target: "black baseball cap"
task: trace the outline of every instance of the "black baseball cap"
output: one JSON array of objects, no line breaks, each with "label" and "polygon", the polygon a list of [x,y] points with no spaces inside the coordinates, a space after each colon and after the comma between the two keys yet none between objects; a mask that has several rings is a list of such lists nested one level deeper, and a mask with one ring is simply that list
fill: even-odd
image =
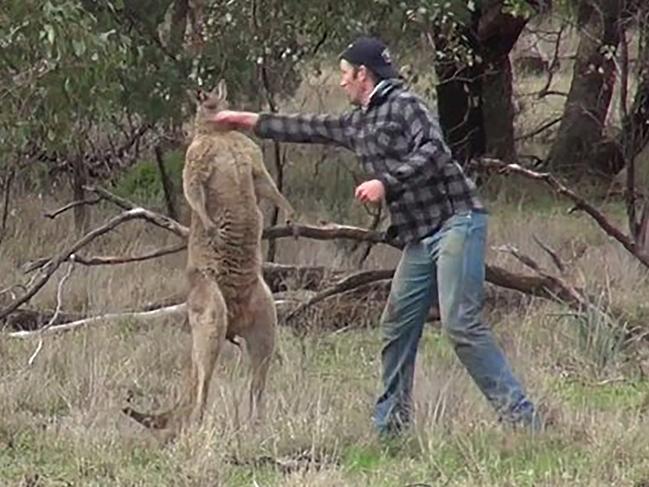
[{"label": "black baseball cap", "polygon": [[387,47],[379,38],[363,36],[358,38],[347,47],[339,57],[350,63],[356,65],[363,65],[369,69],[380,79],[398,78],[399,74],[392,62],[391,56]]}]

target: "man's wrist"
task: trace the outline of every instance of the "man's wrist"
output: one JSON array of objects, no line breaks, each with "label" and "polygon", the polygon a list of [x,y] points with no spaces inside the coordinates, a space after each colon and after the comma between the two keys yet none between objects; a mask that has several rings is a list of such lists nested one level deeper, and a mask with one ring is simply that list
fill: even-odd
[{"label": "man's wrist", "polygon": [[252,130],[254,130],[254,129],[257,124],[259,119],[259,115],[257,113],[251,112],[245,112],[243,117],[242,124],[245,128]]}]

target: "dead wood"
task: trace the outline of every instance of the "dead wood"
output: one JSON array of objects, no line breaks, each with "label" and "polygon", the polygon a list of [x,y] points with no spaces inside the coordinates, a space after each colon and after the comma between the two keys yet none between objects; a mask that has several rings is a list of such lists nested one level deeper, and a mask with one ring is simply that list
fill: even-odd
[{"label": "dead wood", "polygon": [[312,297],[307,301],[299,306],[285,318],[288,322],[309,307],[331,296],[342,293],[379,281],[392,279],[394,273],[394,269],[388,269],[386,270],[374,270],[357,272],[342,279],[330,287]]},{"label": "dead wood", "polygon": [[71,313],[61,312],[55,317],[55,310],[49,310],[27,309],[19,308],[9,315],[5,321],[4,328],[8,330],[23,331],[37,330],[43,327],[51,321],[53,326],[82,319],[87,317],[80,313]]},{"label": "dead wood", "polygon": [[352,226],[333,224],[328,224],[321,226],[293,224],[285,226],[276,226],[264,229],[263,234],[263,239],[273,239],[291,237],[303,237],[321,240],[348,239],[377,243],[389,243],[384,232],[369,230]]},{"label": "dead wood", "polygon": [[[71,260],[86,265],[110,265],[147,260],[185,249],[185,242],[140,256],[100,256],[84,257],[77,254],[79,250],[99,236],[105,234],[124,222],[135,219],[143,219],[169,231],[186,240],[189,230],[175,220],[143,208],[100,187],[86,187],[88,191],[112,203],[126,211],[88,233],[72,245],[52,257],[31,262],[27,270],[39,271],[23,289],[23,294],[14,297],[10,304],[0,311],[0,321],[15,312],[38,292],[63,262]],[[390,281],[394,270],[365,271],[346,276],[344,271],[330,269],[323,266],[304,267],[267,263],[264,266],[264,276],[273,293],[296,288],[317,291],[289,314],[292,318],[309,307],[330,297],[358,290],[376,281]],[[582,291],[573,287],[562,279],[543,270],[534,262],[527,259],[526,263],[537,275],[517,274],[486,263],[486,280],[493,285],[564,303],[579,310],[592,302]],[[345,225],[329,224],[321,226],[295,224],[265,228],[263,238],[270,239],[302,237],[322,240],[349,239],[365,242],[392,245],[383,232]],[[567,196],[599,222],[607,232],[633,249],[633,243],[618,230],[613,227],[604,216],[582,199],[549,175],[524,169],[517,165],[508,165],[492,159],[484,159],[480,165],[501,171],[515,172],[544,181],[560,193]],[[143,313],[148,313],[180,305],[184,300],[183,296],[164,307],[148,306]],[[42,324],[45,318],[32,318],[33,327]],[[510,253],[525,262],[525,256],[510,249]],[[554,252],[539,241],[539,245],[552,257]],[[136,312],[115,314],[115,316],[134,316]],[[555,261],[555,265],[561,270],[561,261]],[[104,319],[97,316],[88,320]],[[23,319],[30,320],[23,312]]]},{"label": "dead wood", "polygon": [[89,232],[79,239],[71,246],[61,251],[39,270],[39,274],[35,276],[25,290],[22,295],[18,296],[7,306],[0,310],[0,321],[4,319],[11,313],[27,302],[43,287],[64,261],[73,260],[72,258],[75,253],[98,237],[109,232],[124,222],[136,219],[144,219],[162,226],[173,231],[177,231],[177,227],[181,227],[181,225],[165,217],[161,221],[161,215],[156,214],[142,208],[136,208],[124,212],[111,219],[103,225]]},{"label": "dead wood", "polygon": [[53,219],[71,209],[73,209],[79,206],[87,205],[89,206],[94,205],[102,201],[102,198],[96,196],[96,198],[74,201],[58,209],[49,212],[45,212],[44,216],[48,218]]},{"label": "dead wood", "polygon": [[[74,254],[74,262],[87,266],[114,265],[144,261],[180,252],[186,249],[186,244],[181,243],[175,245],[162,248],[137,256],[93,256],[85,257],[78,254]],[[23,272],[28,273],[41,268],[49,262],[52,258],[46,257],[25,263],[22,267]]]},{"label": "dead wood", "polygon": [[178,313],[185,313],[185,303],[180,304],[148,311],[138,312],[110,313],[53,326],[43,330],[35,330],[31,331],[27,330],[13,332],[6,335],[13,338],[28,338],[41,335],[48,335],[70,330],[89,325],[97,324],[102,322],[129,319],[151,319]]},{"label": "dead wood", "polygon": [[473,165],[478,169],[482,168],[490,170],[494,170],[502,174],[508,174],[513,173],[521,175],[528,178],[541,181],[548,185],[552,190],[561,195],[566,197],[575,203],[575,209],[584,211],[595,220],[600,227],[609,235],[620,243],[645,266],[649,268],[649,255],[645,254],[640,247],[637,246],[633,239],[626,235],[619,229],[602,213],[573,191],[561,183],[559,180],[549,173],[541,173],[526,169],[517,164],[508,164],[496,159],[484,158],[479,161],[474,162]]}]

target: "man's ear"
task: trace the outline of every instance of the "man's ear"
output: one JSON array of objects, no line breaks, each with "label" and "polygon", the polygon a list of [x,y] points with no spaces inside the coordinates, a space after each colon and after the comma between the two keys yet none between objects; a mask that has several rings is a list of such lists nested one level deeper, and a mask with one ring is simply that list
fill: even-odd
[{"label": "man's ear", "polygon": [[364,80],[368,79],[369,75],[369,73],[368,68],[364,65],[359,65],[356,69],[355,77],[360,80]]}]

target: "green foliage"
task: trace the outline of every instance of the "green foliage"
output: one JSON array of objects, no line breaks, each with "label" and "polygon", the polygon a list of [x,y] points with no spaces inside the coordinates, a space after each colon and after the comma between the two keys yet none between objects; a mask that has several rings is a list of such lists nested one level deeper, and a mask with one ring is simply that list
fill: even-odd
[{"label": "green foliage", "polygon": [[[116,193],[141,204],[152,204],[156,205],[161,204],[164,200],[164,196],[161,178],[157,162],[152,160],[143,160],[138,162],[132,167],[125,171],[123,175],[117,179],[114,189]],[[165,154],[164,158],[164,162],[167,174],[175,188],[179,189],[181,185],[184,160],[184,154],[178,150]]]},{"label": "green foliage", "polygon": [[3,110],[0,116],[0,138],[6,142],[2,149],[6,154],[25,151],[28,145],[36,142],[41,147],[50,151],[68,153],[76,152],[87,143],[86,137],[91,126],[102,122],[114,114],[121,89],[118,73],[126,67],[126,53],[130,40],[112,30],[102,30],[95,17],[86,11],[75,0],[49,0],[45,2],[10,0],[4,4],[5,15],[0,16],[0,49],[3,61],[0,72],[0,97],[3,101]]},{"label": "green foliage", "polygon": [[[0,15],[0,98],[4,103],[0,119],[0,162],[40,151],[59,156],[56,164],[87,153],[93,146],[107,146],[106,135],[117,136],[127,123],[147,124],[163,130],[176,129],[195,111],[187,90],[213,87],[220,78],[226,78],[234,102],[240,107],[271,109],[283,97],[292,96],[308,66],[336,56],[358,33],[379,34],[396,50],[410,55],[421,52],[423,34],[435,33],[445,39],[444,46],[423,50],[432,58],[470,64],[479,61],[466,38],[467,27],[473,25],[478,12],[497,1],[514,14],[528,15],[525,0],[405,0],[397,3],[384,0],[363,0],[349,4],[333,0],[318,2],[260,0],[256,2],[201,2],[202,8],[190,1],[188,15],[176,16],[179,2],[172,0],[127,2],[123,0],[7,0]],[[153,184],[145,169],[141,169],[141,187]]]}]

